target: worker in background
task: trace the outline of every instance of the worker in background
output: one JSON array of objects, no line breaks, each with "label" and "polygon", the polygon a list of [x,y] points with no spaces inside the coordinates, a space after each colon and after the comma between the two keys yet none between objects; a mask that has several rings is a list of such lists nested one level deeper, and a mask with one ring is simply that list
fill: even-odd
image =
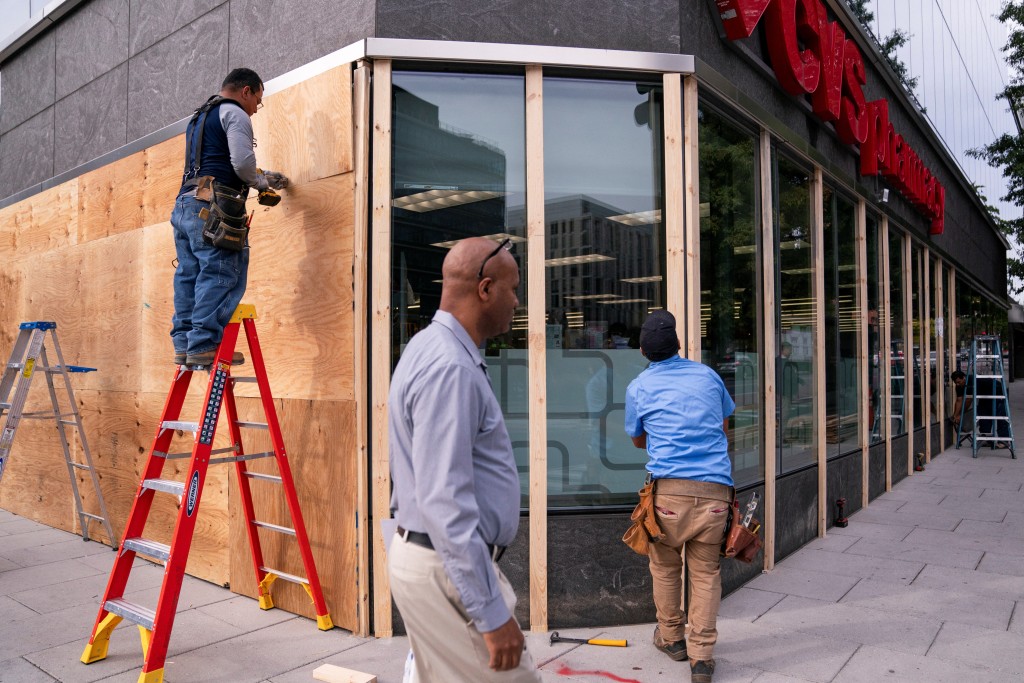
[{"label": "worker in background", "polygon": [[[173,228],[177,260],[174,278],[174,313],[171,332],[175,365],[207,366],[212,363],[224,329],[245,292],[249,259],[247,214],[245,204],[250,187],[262,192],[287,187],[288,179],[283,174],[258,170],[254,151],[255,142],[250,118],[262,107],[263,82],[252,69],[240,68],[231,71],[224,80],[219,94],[211,97],[196,110],[186,129],[186,148],[183,179],[171,218]],[[235,352],[233,363],[243,362],[242,354]]]},{"label": "worker in background", "polygon": [[[649,562],[658,624],[654,633],[654,646],[676,661],[690,660],[691,683],[711,683],[715,665],[713,651],[717,638],[716,620],[721,598],[720,555],[734,489],[726,433],[727,420],[736,406],[719,375],[708,366],[680,357],[675,317],[667,311],[654,311],[641,327],[640,350],[651,363],[626,389],[625,429],[636,447],[648,449],[647,476],[654,481],[654,506],[664,539],[650,545]],[[689,571],[689,603],[687,613],[682,608],[683,556]]]},{"label": "worker in background", "polygon": [[514,615],[516,596],[497,562],[516,535],[519,522],[520,483],[511,444],[500,407],[486,373],[487,367],[480,350],[487,338],[509,331],[518,300],[519,271],[514,257],[505,249],[510,239],[497,245],[483,238],[469,238],[456,243],[443,262],[441,303],[430,325],[410,339],[395,369],[388,398],[390,462],[393,490],[391,505],[398,527],[387,554],[392,594],[406,626],[420,683],[537,683],[541,680]]}]

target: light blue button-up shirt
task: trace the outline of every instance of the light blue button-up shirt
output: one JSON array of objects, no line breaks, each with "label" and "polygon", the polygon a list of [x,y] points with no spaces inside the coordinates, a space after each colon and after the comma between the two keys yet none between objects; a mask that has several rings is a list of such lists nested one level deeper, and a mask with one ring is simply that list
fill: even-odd
[{"label": "light blue button-up shirt", "polygon": [[520,492],[519,477],[503,415],[486,373],[486,364],[469,334],[451,314],[438,310],[431,325],[410,340],[394,372],[388,401],[390,465],[393,487],[391,506],[400,527],[428,534],[467,610],[480,632],[490,632],[505,624],[511,616],[504,602],[486,543],[502,546],[511,544],[518,529]]},{"label": "light blue button-up shirt", "polygon": [[654,479],[669,478],[713,482],[733,487],[732,467],[722,421],[735,410],[735,404],[718,374],[708,366],[677,356],[651,364],[627,388],[625,410],[625,431],[631,438],[647,433],[648,469]]}]

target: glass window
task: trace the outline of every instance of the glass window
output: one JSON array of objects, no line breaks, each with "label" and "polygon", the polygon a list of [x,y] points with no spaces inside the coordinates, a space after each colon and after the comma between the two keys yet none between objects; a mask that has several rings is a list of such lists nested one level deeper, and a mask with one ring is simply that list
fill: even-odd
[{"label": "glass window", "polygon": [[519,468],[524,505],[528,490],[529,441],[526,312],[526,276],[524,207],[525,199],[525,84],[523,76],[412,72],[393,73],[392,320],[392,368],[409,338],[429,324],[440,303],[442,261],[453,244],[467,237],[484,236],[497,241],[511,237],[522,273],[518,297],[523,306],[517,313],[510,333],[488,340],[485,352],[490,380],[502,407]]},{"label": "glass window", "polygon": [[907,347],[904,317],[904,274],[903,269],[904,255],[903,251],[904,245],[902,234],[895,230],[889,230],[889,282],[890,292],[889,299],[891,311],[889,319],[891,353],[890,357],[891,405],[892,435],[896,436],[906,433],[907,363],[906,351]]},{"label": "glass window", "polygon": [[774,182],[776,289],[779,305],[776,311],[777,347],[780,353],[776,365],[777,377],[777,414],[778,474],[784,473],[815,462],[814,439],[814,396],[815,382],[812,358],[814,353],[816,305],[813,286],[815,276],[812,252],[813,222],[811,214],[810,173],[806,168],[782,156],[776,155],[774,161]]},{"label": "glass window", "polygon": [[883,303],[883,283],[879,276],[882,264],[880,260],[882,255],[880,248],[881,229],[877,217],[869,212],[866,219],[866,237],[867,319],[868,398],[869,443],[873,444],[883,440],[887,434],[882,418],[882,364],[880,322],[886,319]]},{"label": "glass window", "polygon": [[634,502],[647,459],[645,450],[635,448],[624,432],[625,387],[648,365],[639,350],[639,329],[650,311],[665,306],[663,201],[662,92],[660,81],[544,79],[545,215],[549,232],[546,246],[549,500],[552,507]]},{"label": "glass window", "polygon": [[857,288],[857,267],[856,212],[854,204],[826,184],[823,199],[824,213],[823,236],[825,315],[826,452],[829,458],[859,448],[860,378],[858,358],[861,321]]},{"label": "glass window", "polygon": [[923,251],[914,243],[911,252],[911,307],[912,353],[913,363],[912,367],[914,412],[913,423],[914,428],[922,427],[924,423],[924,403],[922,399],[924,390],[922,358],[924,347],[922,320],[923,298],[921,294],[923,283]]},{"label": "glass window", "polygon": [[702,362],[718,371],[737,405],[729,426],[729,444],[735,484],[738,488],[764,480],[764,459],[761,444],[762,414],[761,370],[759,336],[760,286],[760,254],[758,233],[757,135],[703,104],[698,112],[700,212],[701,352]]}]

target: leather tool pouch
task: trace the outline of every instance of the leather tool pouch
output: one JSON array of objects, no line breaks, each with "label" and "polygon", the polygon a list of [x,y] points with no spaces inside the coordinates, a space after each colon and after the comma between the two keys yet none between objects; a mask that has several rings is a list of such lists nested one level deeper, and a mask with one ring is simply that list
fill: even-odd
[{"label": "leather tool pouch", "polygon": [[204,208],[200,213],[200,217],[205,219],[203,230],[204,241],[216,247],[235,252],[243,250],[247,243],[248,226],[245,205],[245,195],[234,191],[217,183],[212,183],[212,191],[213,199],[208,208]]},{"label": "leather tool pouch", "polygon": [[[730,520],[722,547],[722,555],[728,558],[736,559],[745,563],[751,563],[762,546],[761,537],[743,525],[740,513],[738,500],[734,499],[730,511]],[[752,517],[751,524],[756,529],[760,529],[760,523]]]},{"label": "leather tool pouch", "polygon": [[632,524],[622,538],[623,542],[640,555],[648,555],[650,550],[650,543],[660,542],[664,537],[657,520],[654,508],[654,482],[647,482],[639,492],[640,501],[631,515]]},{"label": "leather tool pouch", "polygon": [[214,176],[202,176],[197,178],[196,179],[196,197],[199,201],[210,202],[213,200],[213,190]]}]

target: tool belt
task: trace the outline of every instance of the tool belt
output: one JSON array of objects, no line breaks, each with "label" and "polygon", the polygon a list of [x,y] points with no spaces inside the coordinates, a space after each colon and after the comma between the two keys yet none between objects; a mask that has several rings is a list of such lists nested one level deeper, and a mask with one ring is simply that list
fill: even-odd
[{"label": "tool belt", "polygon": [[642,555],[648,555],[650,551],[650,544],[659,542],[665,537],[658,522],[654,508],[654,483],[649,476],[643,488],[638,493],[640,499],[631,516],[631,525],[622,538],[623,542],[635,552]]},{"label": "tool belt", "polygon": [[732,558],[748,564],[752,562],[757,555],[763,544],[758,532],[762,526],[755,517],[750,520],[751,529],[743,525],[738,500],[734,498],[730,507],[726,529],[726,533],[722,544],[721,555],[727,558]]},{"label": "tool belt", "polygon": [[210,176],[200,178],[196,196],[198,200],[209,201],[209,206],[201,210],[199,216],[205,221],[202,229],[203,238],[206,243],[225,250],[236,252],[242,251],[247,243],[248,223],[245,205],[247,192],[239,192],[212,180]]},{"label": "tool belt", "polygon": [[[406,541],[431,550],[435,549],[429,537],[426,533],[409,531],[399,526],[396,530],[399,536]],[[504,554],[506,547],[489,544],[485,544],[494,562],[498,562]]]}]

